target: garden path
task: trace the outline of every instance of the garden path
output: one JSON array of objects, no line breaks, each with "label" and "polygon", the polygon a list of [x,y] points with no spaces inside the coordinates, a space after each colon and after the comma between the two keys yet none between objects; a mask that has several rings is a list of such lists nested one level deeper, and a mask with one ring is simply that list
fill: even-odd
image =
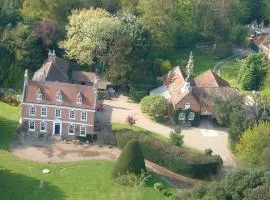
[{"label": "garden path", "polygon": [[[36,162],[45,163],[54,163],[71,162],[85,160],[116,160],[119,156],[121,151],[117,148],[112,148],[108,146],[102,146],[87,144],[89,145],[76,145],[72,143],[68,144],[62,141],[50,140],[34,140],[29,137],[27,138],[22,138],[18,141],[14,142],[10,147],[13,154],[22,158]],[[166,181],[172,185],[179,189],[191,189],[194,185],[207,183],[206,181],[202,181],[183,176],[175,173],[169,170],[151,162],[146,160],[146,167],[151,171],[159,175]]]}]

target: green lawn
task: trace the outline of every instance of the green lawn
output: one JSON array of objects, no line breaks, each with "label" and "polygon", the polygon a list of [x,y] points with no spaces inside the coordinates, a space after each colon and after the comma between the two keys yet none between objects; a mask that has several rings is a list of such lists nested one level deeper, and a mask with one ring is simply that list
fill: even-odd
[{"label": "green lawn", "polygon": [[[195,48],[196,49],[192,49],[194,60],[194,74],[197,75],[209,69],[213,69],[216,64],[219,60],[216,57],[214,53],[204,53],[201,51]],[[176,49],[173,50],[168,52],[166,56],[167,56],[172,63],[173,66],[178,65],[182,67],[183,68],[185,67],[189,58],[190,52],[191,50],[182,49],[174,50]]]},{"label": "green lawn", "polygon": [[239,60],[237,59],[233,59],[233,60],[229,62],[222,66],[221,73],[221,77],[228,81],[229,82],[231,86],[236,87],[240,89],[240,87],[238,83],[238,75],[240,68],[241,64]]},{"label": "green lawn", "polygon": [[[41,164],[28,161],[18,158],[9,152],[7,146],[13,139],[18,117],[18,108],[0,102],[0,199],[7,200],[19,200],[23,199],[32,200],[83,200],[87,199],[96,200],[112,200],[131,199],[130,193],[132,190],[128,187],[120,186],[113,181],[110,176],[110,172],[114,163],[113,161],[85,161],[72,163],[58,164]],[[138,193],[138,199],[147,200],[160,200],[169,199],[153,189],[153,184],[158,181],[160,181],[157,176],[153,174],[152,177],[145,186],[140,189]],[[40,171],[45,168],[50,169],[51,174],[45,175]],[[39,188],[40,180],[44,181],[44,188]],[[170,190],[175,191],[171,187]]]}]

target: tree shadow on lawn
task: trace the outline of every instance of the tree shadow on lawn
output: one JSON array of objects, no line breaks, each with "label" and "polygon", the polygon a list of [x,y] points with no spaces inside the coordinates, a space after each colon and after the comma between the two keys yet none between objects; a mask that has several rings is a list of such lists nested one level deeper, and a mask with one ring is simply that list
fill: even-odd
[{"label": "tree shadow on lawn", "polygon": [[25,176],[20,174],[16,174],[0,167],[0,199],[7,200],[25,200],[23,199],[32,200],[64,200],[66,197],[63,191],[62,191],[56,186],[52,185],[48,182],[43,182],[43,188],[40,188],[40,180],[30,177]]},{"label": "tree shadow on lawn", "polygon": [[7,151],[8,146],[12,141],[15,138],[16,134],[16,128],[18,124],[18,121],[17,121],[2,117],[0,117],[0,149],[6,149]]}]

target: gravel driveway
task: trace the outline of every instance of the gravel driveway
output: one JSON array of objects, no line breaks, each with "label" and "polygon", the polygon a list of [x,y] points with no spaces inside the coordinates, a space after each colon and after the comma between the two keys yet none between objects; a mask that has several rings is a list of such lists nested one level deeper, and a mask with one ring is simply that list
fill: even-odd
[{"label": "gravel driveway", "polygon": [[[236,165],[235,159],[233,155],[227,147],[228,135],[225,129],[214,129],[210,127],[207,123],[203,121],[199,128],[185,128],[181,131],[184,135],[184,143],[188,146],[200,150],[204,151],[205,149],[210,148],[213,150],[213,154],[219,154],[222,158],[225,166],[231,167],[235,167]],[[126,117],[129,115],[133,115],[137,120],[136,125],[140,127],[159,134],[168,137],[173,127],[171,127],[157,123],[151,120],[141,112],[139,104],[133,103],[129,101],[127,97],[123,96],[109,100],[104,100],[103,104],[105,109],[104,111],[97,114],[99,118],[101,118],[105,121],[119,122],[126,123]]]}]

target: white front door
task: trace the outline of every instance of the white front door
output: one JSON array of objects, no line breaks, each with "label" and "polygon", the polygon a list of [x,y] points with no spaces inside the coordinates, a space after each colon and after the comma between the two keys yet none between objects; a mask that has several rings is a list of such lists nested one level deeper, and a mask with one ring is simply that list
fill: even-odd
[{"label": "white front door", "polygon": [[54,132],[54,136],[61,136],[61,131],[62,127],[60,122],[54,122],[54,129],[53,127]]}]

